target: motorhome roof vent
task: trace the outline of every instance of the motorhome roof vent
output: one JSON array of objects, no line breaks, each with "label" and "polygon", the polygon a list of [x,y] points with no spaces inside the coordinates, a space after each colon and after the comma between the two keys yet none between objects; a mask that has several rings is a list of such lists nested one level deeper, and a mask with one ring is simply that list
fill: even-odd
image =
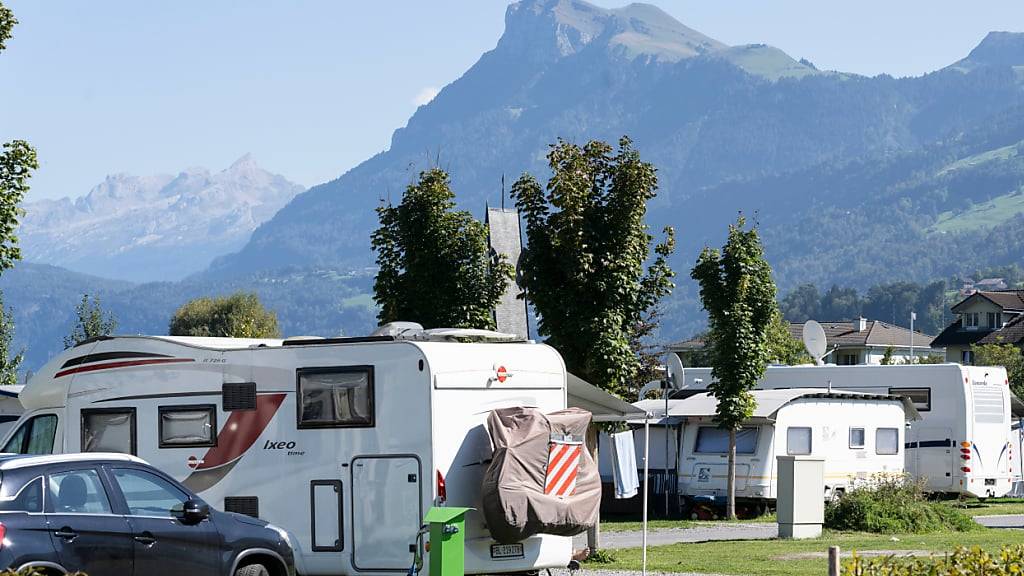
[{"label": "motorhome roof vent", "polygon": [[415,332],[422,332],[424,329],[422,325],[415,322],[398,321],[386,323],[380,326],[372,332],[370,336],[383,336],[400,337],[408,333]]}]

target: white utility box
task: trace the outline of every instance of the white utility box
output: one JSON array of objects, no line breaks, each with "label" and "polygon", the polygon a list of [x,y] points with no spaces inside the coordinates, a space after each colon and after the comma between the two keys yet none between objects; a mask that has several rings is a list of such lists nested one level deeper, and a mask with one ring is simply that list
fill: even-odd
[{"label": "white utility box", "polygon": [[821,536],[824,517],[824,459],[807,456],[778,456],[777,520],[780,538],[814,538]]}]

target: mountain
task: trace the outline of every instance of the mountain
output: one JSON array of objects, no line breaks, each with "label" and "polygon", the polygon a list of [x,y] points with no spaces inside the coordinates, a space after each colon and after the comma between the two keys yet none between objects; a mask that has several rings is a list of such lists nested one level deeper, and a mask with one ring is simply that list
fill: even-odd
[{"label": "mountain", "polygon": [[27,203],[19,234],[23,255],[27,260],[61,266],[88,274],[135,281],[178,279],[204,269],[216,257],[239,249],[247,242],[252,231],[304,189],[300,186],[260,168],[247,154],[222,171],[215,173],[203,168],[188,169],[176,175],[135,176],[123,174],[109,176],[84,196],[74,199],[45,200]]},{"label": "mountain", "polygon": [[[507,8],[505,31],[496,46],[394,132],[390,147],[336,179],[303,192],[257,230],[242,251],[216,260],[208,273],[225,275],[295,264],[361,267],[373,262],[368,236],[377,223],[373,209],[383,198],[399,194],[416,172],[437,163],[449,170],[461,205],[479,214],[487,202],[499,202],[501,175],[513,179],[526,170],[543,177],[547,146],[559,137],[578,142],[594,139],[613,141],[628,134],[644,157],[659,166],[660,189],[648,220],[653,229],[675,224],[681,243],[674,265],[685,272],[702,243],[718,241],[736,210],[724,217],[704,218],[706,191],[731,183],[760,181],[807,170],[829,170],[856,161],[872,162],[919,151],[987,123],[997,114],[1024,102],[1024,86],[1018,65],[1024,62],[1021,34],[990,34],[965,61],[917,78],[868,77],[820,70],[766,45],[729,46],[688,28],[652,5],[634,4],[610,11],[576,0],[523,0]],[[736,206],[767,210],[773,205],[773,192],[749,187]],[[826,271],[844,271],[846,263],[840,253],[827,257]],[[781,270],[786,278],[799,278],[799,270]],[[766,229],[776,224],[762,215],[760,222]]]}]

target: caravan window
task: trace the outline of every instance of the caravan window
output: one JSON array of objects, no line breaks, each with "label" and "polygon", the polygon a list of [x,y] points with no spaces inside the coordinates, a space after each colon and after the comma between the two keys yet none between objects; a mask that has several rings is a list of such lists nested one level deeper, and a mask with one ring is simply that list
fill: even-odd
[{"label": "caravan window", "polygon": [[878,428],[876,432],[875,448],[876,454],[883,455],[894,455],[899,453],[899,448],[898,429],[894,428]]},{"label": "caravan window", "polygon": [[[729,436],[728,430],[711,426],[703,426],[698,428],[694,451],[703,454],[728,454]],[[758,427],[746,427],[736,431],[736,446],[737,454],[755,454],[758,434]]]},{"label": "caravan window", "polygon": [[298,428],[333,427],[374,427],[373,378],[373,368],[369,366],[358,367],[314,368],[299,369],[297,373],[298,401]]},{"label": "caravan window", "polygon": [[812,432],[810,427],[791,427],[787,429],[787,455],[809,455],[812,451]]},{"label": "caravan window", "polygon": [[57,416],[52,414],[46,414],[31,418],[22,425],[1,450],[5,453],[30,454],[36,455],[51,454],[53,450],[54,440],[57,424]]},{"label": "caravan window", "polygon": [[136,454],[136,416],[134,408],[114,408],[112,409],[82,409],[81,414],[81,452],[112,452]]},{"label": "caravan window", "polygon": [[196,447],[212,447],[216,445],[216,406],[212,405],[205,405],[159,407],[159,448]]},{"label": "caravan window", "polygon": [[865,447],[865,428],[849,428],[849,448],[854,449],[861,449]]},{"label": "caravan window", "polygon": [[931,388],[889,388],[889,394],[908,398],[916,409],[920,412],[930,411],[930,404]]}]

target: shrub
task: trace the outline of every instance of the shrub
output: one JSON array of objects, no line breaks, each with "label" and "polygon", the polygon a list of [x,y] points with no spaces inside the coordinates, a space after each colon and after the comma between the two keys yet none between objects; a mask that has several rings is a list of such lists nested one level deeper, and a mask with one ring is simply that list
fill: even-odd
[{"label": "shrub", "polygon": [[991,554],[976,547],[969,550],[965,548],[958,548],[952,554],[940,558],[916,559],[909,560],[887,557],[865,560],[855,555],[843,565],[842,576],[960,576],[965,575],[990,576],[1002,576],[1019,575],[1024,573],[1024,545],[1006,546],[997,554]]},{"label": "shrub", "polygon": [[836,501],[829,503],[825,510],[825,526],[832,530],[880,533],[924,533],[948,530],[969,531],[979,527],[967,514],[940,503],[926,500],[922,483],[913,482],[906,475],[875,475],[870,483],[852,490]]},{"label": "shrub", "polygon": [[610,564],[616,562],[616,556],[610,550],[604,549],[599,549],[590,552],[584,561],[585,563],[604,564]]}]

